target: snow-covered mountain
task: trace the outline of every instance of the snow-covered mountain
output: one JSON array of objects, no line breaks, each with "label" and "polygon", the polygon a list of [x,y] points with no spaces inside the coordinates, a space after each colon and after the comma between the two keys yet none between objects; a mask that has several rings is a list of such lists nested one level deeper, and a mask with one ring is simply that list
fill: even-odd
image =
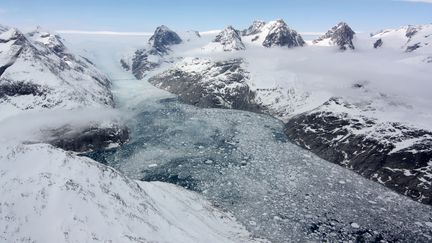
[{"label": "snow-covered mountain", "polygon": [[386,50],[394,50],[399,52],[403,52],[407,54],[411,54],[406,61],[412,63],[432,63],[432,24],[428,24],[426,25],[410,25],[406,26],[396,29],[390,29],[384,30],[372,35],[373,43],[373,47]]},{"label": "snow-covered mountain", "polygon": [[243,43],[240,35],[240,31],[239,31],[235,29],[231,26],[228,26],[218,34],[213,41],[203,48],[207,51],[234,51],[243,50],[245,49],[245,45]]},{"label": "snow-covered mountain", "polygon": [[299,115],[289,120],[285,129],[287,135],[296,143],[318,154],[325,159],[353,170],[367,178],[374,180],[400,193],[411,197],[420,202],[432,204],[431,186],[432,182],[432,132],[396,122],[383,122],[366,115],[365,109],[374,109],[361,104],[351,104],[339,98],[332,98],[321,106],[311,111]]},{"label": "snow-covered mountain", "polygon": [[266,24],[262,22],[255,22],[249,27],[250,31],[243,32],[250,37],[252,42],[259,43],[265,47],[272,47],[276,46],[285,47],[291,48],[305,45],[305,42],[301,36],[294,30],[290,29],[286,23],[281,19],[275,21],[271,21]]},{"label": "snow-covered mountain", "polygon": [[16,29],[2,26],[0,30],[0,120],[27,110],[72,109],[86,107],[114,107],[113,97],[110,90],[111,81],[88,60],[82,57],[74,55],[67,49],[60,37],[39,29],[29,33],[25,34]]},{"label": "snow-covered mountain", "polygon": [[[355,38],[355,33],[347,24],[342,22],[329,31],[312,45],[294,49],[263,48],[262,46],[302,46],[305,42],[281,20],[266,23],[256,22],[247,30],[256,34],[243,35],[242,41],[247,48],[242,52],[232,52],[223,55],[202,50],[183,51],[178,54],[183,60],[149,79],[149,83],[178,95],[180,100],[186,103],[203,107],[229,108],[265,112],[284,121],[287,125],[285,133],[296,143],[314,152],[323,158],[346,167],[416,200],[431,205],[429,162],[432,158],[429,146],[432,127],[425,122],[432,116],[428,93],[417,87],[428,86],[428,70],[424,63],[407,61],[412,59],[427,58],[429,45],[425,42],[418,50],[409,53],[383,47],[392,39],[380,33],[373,37],[363,35]],[[416,34],[423,37],[428,26],[408,30],[412,42]],[[372,45],[377,36],[381,37],[383,51],[376,50]],[[356,48],[356,52],[347,52],[342,55],[330,50],[336,47],[343,50]],[[409,88],[404,88],[406,79],[413,80],[417,83]],[[404,32],[404,38],[408,29],[387,32]],[[290,38],[285,38],[286,34],[292,34]]]},{"label": "snow-covered mountain", "polygon": [[215,62],[207,59],[191,58],[188,58],[178,63],[171,69],[149,79],[149,82],[156,86],[178,95],[181,101],[201,107],[208,108],[227,108],[247,110],[258,111],[258,108],[254,100],[254,94],[246,83],[249,78],[248,72],[242,68],[243,60],[237,59]]},{"label": "snow-covered mountain", "polygon": [[345,50],[350,49],[354,50],[355,48],[353,41],[355,34],[355,33],[345,22],[341,22],[328,31],[326,34],[313,41],[313,44],[321,46],[336,46],[341,50]]},{"label": "snow-covered mountain", "polygon": [[182,43],[182,39],[180,38],[178,34],[171,30],[166,26],[162,25],[162,26],[157,27],[154,33],[149,40],[149,45],[145,48],[136,50],[133,54],[130,54],[120,60],[121,64],[125,70],[130,71],[137,79],[141,79],[145,77],[149,71],[151,71],[161,66],[165,62],[173,62],[168,57],[171,51],[170,47],[174,45]]},{"label": "snow-covered mountain", "polygon": [[266,22],[258,20],[256,20],[246,29],[242,31],[242,35],[245,36],[255,35],[261,33],[261,32],[263,28],[266,24]]},{"label": "snow-covered mountain", "polygon": [[164,53],[168,51],[170,46],[173,45],[179,44],[183,41],[182,40],[175,32],[171,30],[167,27],[163,25],[158,27],[157,27],[153,35],[153,36],[150,37],[149,42],[150,46],[155,49],[159,52]]},{"label": "snow-covered mountain", "polygon": [[[152,37],[139,39],[140,45],[133,43],[133,53],[120,61],[112,49],[106,47],[107,56],[94,55],[97,64],[107,57],[115,61],[104,67],[108,74],[119,76],[115,94],[134,96],[122,102],[135,101],[121,112],[103,111],[114,106],[109,79],[86,58],[71,54],[61,38],[39,29],[28,34],[0,26],[0,220],[0,241],[61,242],[105,241],[122,242],[255,242],[249,233],[229,214],[218,209],[230,210],[253,234],[284,242],[289,237],[301,240],[369,241],[432,240],[429,206],[410,201],[375,183],[327,162],[290,143],[288,139],[320,156],[425,204],[432,204],[432,128],[429,121],[432,117],[430,56],[427,26],[388,31],[372,36],[353,39],[354,33],[347,25],[341,24],[329,31],[321,40],[329,45],[312,45],[301,48],[264,48],[305,46],[304,39],[281,20],[255,23],[241,35],[232,27],[217,32],[177,34],[164,26],[158,27]],[[112,122],[112,116],[132,118],[133,140],[125,148],[96,151],[92,155],[111,154],[123,172],[143,176],[135,179],[164,181],[176,183],[203,193],[218,207],[213,206],[201,196],[167,184],[135,181],[109,167],[64,150],[83,152],[115,147],[127,140],[128,131]],[[178,95],[179,101],[201,107],[237,109],[269,114],[280,121],[267,116],[236,111],[199,109],[177,103],[170,93],[153,88],[150,84]],[[221,46],[222,52],[208,52],[205,47],[210,43]],[[354,49],[354,43],[356,51],[334,52],[334,44],[342,49]],[[36,112],[16,116],[11,116],[28,109]],[[400,39],[407,42],[393,47],[387,43],[399,43]],[[74,108],[94,108],[82,112]],[[120,65],[132,73],[122,72]]]},{"label": "snow-covered mountain", "polygon": [[0,148],[0,193],[0,242],[32,242],[36,243],[81,242],[222,242],[255,242],[243,226],[239,225],[231,215],[219,211],[201,196],[170,184],[141,182],[129,179],[113,169],[86,158],[80,157],[48,145],[40,144],[27,145],[3,144]]},{"label": "snow-covered mountain", "polygon": [[[35,120],[40,118],[39,114],[44,114],[48,117],[55,114],[63,114],[57,120],[62,120],[68,113],[76,114],[77,110],[97,110],[104,111],[114,108],[114,102],[111,90],[111,82],[106,75],[96,68],[92,62],[85,58],[74,54],[66,46],[60,36],[52,34],[39,28],[27,34],[22,33],[17,29],[2,26],[0,30],[0,120],[10,124],[13,120],[26,119],[34,119],[34,123],[39,123]],[[85,151],[123,144],[128,138],[127,128],[120,124],[117,119],[103,121],[95,120],[88,124],[77,125],[66,122],[64,124],[58,123],[53,127],[48,120],[40,129],[45,130],[46,137],[38,139],[69,150],[78,151]]]},{"label": "snow-covered mountain", "polygon": [[396,29],[391,29],[383,30],[377,33],[373,34],[372,38],[375,40],[375,47],[390,48],[407,52],[428,53],[429,55],[432,51],[432,23],[427,25],[410,25],[406,26]]}]

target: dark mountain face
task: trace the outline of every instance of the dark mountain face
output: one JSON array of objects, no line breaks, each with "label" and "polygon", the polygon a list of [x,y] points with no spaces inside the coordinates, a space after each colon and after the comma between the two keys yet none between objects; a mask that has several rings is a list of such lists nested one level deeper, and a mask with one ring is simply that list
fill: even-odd
[{"label": "dark mountain face", "polygon": [[[380,123],[373,119],[365,117],[353,117],[346,113],[329,112],[326,108],[332,106],[338,106],[350,109],[356,107],[338,98],[333,98],[315,110],[302,114],[291,119],[285,126],[285,131],[288,137],[297,144],[308,149],[327,160],[353,170],[365,177],[378,182],[402,194],[410,197],[417,201],[427,204],[432,204],[430,169],[429,165],[432,154],[432,133],[428,131],[411,127],[398,123]],[[365,129],[370,129],[369,133],[360,132]],[[404,147],[397,146],[404,143]],[[409,142],[414,140],[418,142]]]},{"label": "dark mountain face", "polygon": [[179,68],[175,68],[150,78],[149,82],[158,87],[175,94],[179,94],[179,100],[185,103],[194,105],[205,108],[229,108],[243,110],[258,111],[258,106],[254,103],[255,94],[249,87],[246,82],[249,77],[248,72],[242,67],[243,59],[236,59],[216,62],[212,62],[208,60],[195,59],[190,62],[186,62],[184,65],[189,67],[198,66],[203,66],[207,67],[200,73],[192,72]]},{"label": "dark mountain face", "polygon": [[316,40],[314,40],[314,44],[324,40],[329,39],[334,45],[338,46],[340,50],[355,49],[355,47],[352,41],[354,37],[355,33],[346,23],[342,22],[341,22],[328,31],[327,33]]},{"label": "dark mountain face", "polygon": [[409,38],[411,38],[418,33],[418,29],[414,26],[409,26],[407,29],[406,33],[406,37]]},{"label": "dark mountain face", "polygon": [[299,34],[295,31],[289,28],[286,23],[282,20],[277,20],[271,27],[269,32],[262,44],[265,47],[269,47],[278,46],[291,48],[294,47],[302,46],[306,43],[305,42],[301,36],[300,34]]},{"label": "dark mountain face", "polygon": [[374,47],[375,49],[380,47],[384,44],[383,43],[382,39],[378,39],[374,44]]},{"label": "dark mountain face", "polygon": [[169,46],[179,44],[183,41],[182,40],[178,35],[177,33],[171,30],[167,27],[163,25],[158,27],[157,28],[153,35],[149,40],[150,45],[158,51],[164,53],[166,52],[169,47]]},{"label": "dark mountain face", "polygon": [[138,79],[141,79],[145,77],[149,71],[151,71],[160,66],[164,62],[168,60],[164,57],[168,55],[171,50],[170,48],[172,45],[176,45],[182,43],[182,40],[177,33],[171,30],[167,26],[162,25],[162,26],[157,27],[154,33],[149,40],[150,48],[148,49],[140,49],[136,50],[131,59],[121,59],[120,62],[123,68],[128,71],[131,71],[134,76]]},{"label": "dark mountain face", "polygon": [[241,32],[242,36],[248,36],[257,34],[261,33],[263,27],[265,26],[266,22],[262,21],[254,21],[251,26],[250,26],[246,29]]}]

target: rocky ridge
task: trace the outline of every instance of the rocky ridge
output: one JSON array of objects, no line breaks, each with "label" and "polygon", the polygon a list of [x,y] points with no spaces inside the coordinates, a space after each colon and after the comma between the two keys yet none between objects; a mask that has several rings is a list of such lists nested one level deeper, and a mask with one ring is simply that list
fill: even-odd
[{"label": "rocky ridge", "polygon": [[345,50],[349,49],[354,50],[355,48],[353,41],[355,34],[355,33],[345,22],[341,22],[328,31],[326,34],[317,39],[313,41],[313,44],[318,45],[333,45],[337,46],[340,50]]},{"label": "rocky ridge", "polygon": [[170,62],[174,61],[167,58],[171,50],[170,47],[182,43],[182,39],[180,38],[178,34],[171,30],[166,26],[162,25],[162,26],[157,27],[154,33],[149,40],[149,47],[146,49],[139,49],[135,51],[132,55],[124,58],[120,60],[121,65],[125,70],[130,71],[137,79],[141,79],[145,77],[147,73],[159,67],[165,62]]}]

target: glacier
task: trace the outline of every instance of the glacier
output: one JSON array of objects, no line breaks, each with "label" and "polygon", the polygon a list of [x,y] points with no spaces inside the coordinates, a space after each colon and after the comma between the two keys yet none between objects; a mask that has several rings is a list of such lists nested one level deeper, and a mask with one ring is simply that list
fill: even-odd
[{"label": "glacier", "polygon": [[[95,63],[113,79],[113,93],[118,97],[119,109],[129,116],[128,126],[131,130],[131,140],[124,146],[110,150],[93,152],[86,155],[102,163],[112,166],[131,178],[139,180],[168,182],[201,193],[215,205],[230,212],[255,236],[264,238],[274,242],[286,242],[286,238],[293,242],[329,240],[334,241],[395,241],[409,239],[425,243],[432,239],[430,232],[431,211],[429,206],[412,201],[392,191],[353,172],[322,160],[310,152],[290,143],[283,131],[283,122],[267,115],[235,110],[217,109],[202,109],[179,102],[176,96],[156,88],[148,83],[147,79],[137,80],[129,73],[124,71],[118,63],[119,58],[128,45],[119,44],[115,36],[72,36],[66,37],[78,49],[92,50],[91,55]],[[130,37],[130,41],[135,44],[145,37]],[[160,67],[159,72],[170,67]],[[211,37],[203,36],[210,42]],[[199,45],[193,43],[185,45]]]}]

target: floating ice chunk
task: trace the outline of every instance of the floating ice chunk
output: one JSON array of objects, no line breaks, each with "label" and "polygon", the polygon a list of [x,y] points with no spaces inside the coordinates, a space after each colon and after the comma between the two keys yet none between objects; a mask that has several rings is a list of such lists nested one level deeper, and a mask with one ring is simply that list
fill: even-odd
[{"label": "floating ice chunk", "polygon": [[358,229],[360,227],[359,224],[358,224],[354,222],[352,224],[351,222],[351,227]]}]

